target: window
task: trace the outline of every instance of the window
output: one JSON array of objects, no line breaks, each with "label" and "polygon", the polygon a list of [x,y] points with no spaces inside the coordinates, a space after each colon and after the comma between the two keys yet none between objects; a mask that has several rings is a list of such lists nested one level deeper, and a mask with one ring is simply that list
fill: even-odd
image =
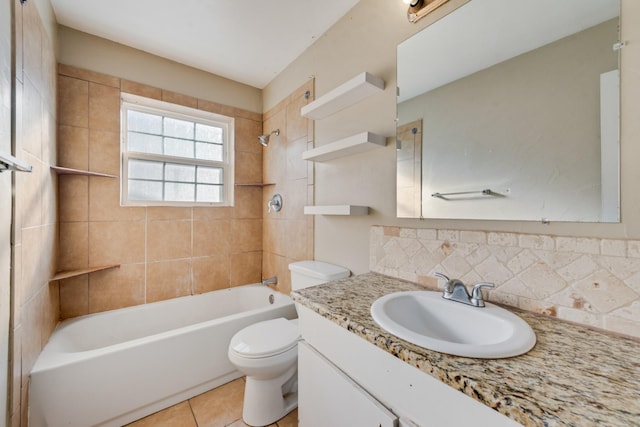
[{"label": "window", "polygon": [[123,205],[176,206],[193,206],[197,205],[224,206],[233,206],[233,118],[129,94],[122,94],[121,110],[122,114],[122,157],[121,192]]}]

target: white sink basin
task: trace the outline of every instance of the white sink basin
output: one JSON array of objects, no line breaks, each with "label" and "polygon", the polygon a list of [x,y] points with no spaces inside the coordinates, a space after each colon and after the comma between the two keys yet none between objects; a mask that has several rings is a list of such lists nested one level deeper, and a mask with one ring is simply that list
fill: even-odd
[{"label": "white sink basin", "polygon": [[502,358],[516,356],[527,352],[535,345],[536,339],[535,334],[529,325],[518,316],[489,302],[483,309],[444,299],[440,292],[427,291],[394,292],[378,299],[371,306],[372,317],[379,326],[394,335],[418,346],[448,354],[476,358]]}]

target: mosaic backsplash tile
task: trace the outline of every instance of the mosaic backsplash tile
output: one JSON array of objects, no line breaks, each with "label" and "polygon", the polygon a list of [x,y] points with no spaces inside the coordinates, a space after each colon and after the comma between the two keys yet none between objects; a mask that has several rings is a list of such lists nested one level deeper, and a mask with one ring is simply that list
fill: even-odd
[{"label": "mosaic backsplash tile", "polygon": [[483,281],[493,282],[497,287],[484,292],[487,300],[504,304],[591,326],[640,338],[640,241],[569,237],[493,232],[402,228],[395,227],[373,226],[370,232],[370,271],[415,282],[430,287],[443,288],[444,282],[435,278],[435,272],[440,272],[452,278],[458,278],[468,285]]}]

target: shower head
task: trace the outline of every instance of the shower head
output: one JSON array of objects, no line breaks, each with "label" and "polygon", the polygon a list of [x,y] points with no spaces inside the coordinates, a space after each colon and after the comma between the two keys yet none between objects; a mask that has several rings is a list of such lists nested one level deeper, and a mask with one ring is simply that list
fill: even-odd
[{"label": "shower head", "polygon": [[261,134],[258,138],[259,143],[266,147],[268,146],[269,140],[271,135],[274,134],[277,136],[279,135],[280,131],[281,130],[277,129],[268,134],[262,135]]}]

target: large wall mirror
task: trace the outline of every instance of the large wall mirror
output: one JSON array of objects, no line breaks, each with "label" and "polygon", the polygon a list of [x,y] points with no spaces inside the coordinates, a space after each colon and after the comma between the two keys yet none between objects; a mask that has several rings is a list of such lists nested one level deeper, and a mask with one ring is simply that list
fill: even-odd
[{"label": "large wall mirror", "polygon": [[398,45],[397,217],[469,219],[594,222],[620,222],[619,158],[619,0],[471,0],[455,11]]}]

